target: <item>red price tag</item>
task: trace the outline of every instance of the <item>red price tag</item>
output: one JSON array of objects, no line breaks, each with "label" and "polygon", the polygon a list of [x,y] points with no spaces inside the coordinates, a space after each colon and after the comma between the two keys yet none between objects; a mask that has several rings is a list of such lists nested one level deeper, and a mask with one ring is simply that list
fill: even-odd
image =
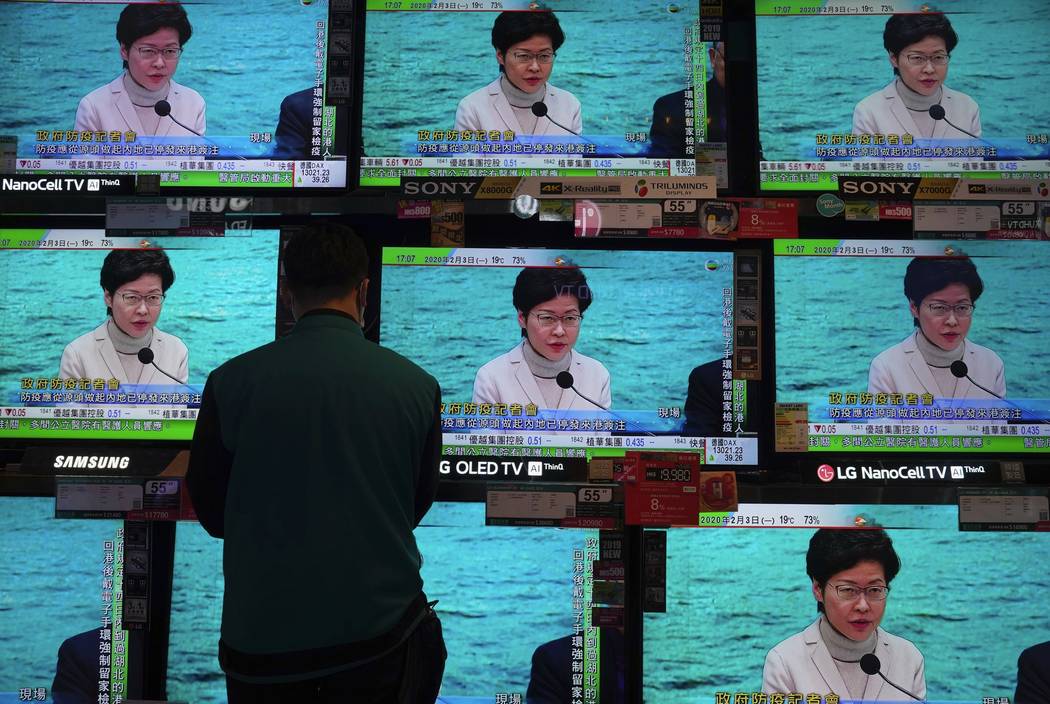
[{"label": "red price tag", "polygon": [[903,203],[879,203],[879,220],[913,220],[913,204],[905,202]]},{"label": "red price tag", "polygon": [[740,212],[737,236],[755,238],[789,238],[798,237],[798,207],[796,201],[783,199],[738,200]]},{"label": "red price tag", "polygon": [[681,526],[697,526],[700,507],[699,479],[699,457],[694,454],[662,453],[628,453],[624,460],[623,482],[625,489],[625,521],[628,525]]}]

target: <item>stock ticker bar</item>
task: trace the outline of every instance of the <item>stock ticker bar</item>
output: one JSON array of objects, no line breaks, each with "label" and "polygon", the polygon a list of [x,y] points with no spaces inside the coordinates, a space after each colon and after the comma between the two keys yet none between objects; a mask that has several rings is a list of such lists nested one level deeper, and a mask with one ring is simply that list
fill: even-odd
[{"label": "stock ticker bar", "polygon": [[950,435],[923,436],[893,435],[868,435],[843,433],[834,435],[814,433],[811,428],[808,443],[810,451],[853,451],[862,452],[876,449],[887,452],[960,451],[1011,453],[1046,453],[1050,446],[1050,436],[961,435],[958,430],[953,430]]},{"label": "stock ticker bar", "polygon": [[115,379],[27,379],[22,380],[23,389],[11,393],[8,399],[17,401],[20,405],[0,408],[0,438],[23,438],[104,439],[118,437],[144,438],[162,440],[187,440],[191,438],[201,399],[202,387],[120,386]]},{"label": "stock ticker bar", "polygon": [[532,442],[519,443],[497,436],[464,436],[460,434],[444,434],[443,439],[443,454],[449,457],[470,457],[474,456],[579,458],[602,456],[621,456],[628,451],[661,451],[694,452],[702,456],[705,464],[730,464],[757,465],[757,440],[750,438],[679,438],[644,436],[601,437],[527,436]]},{"label": "stock ticker bar", "polygon": [[161,419],[155,420],[68,418],[10,418],[0,416],[0,438],[79,440],[83,439],[112,440],[137,440],[186,441],[192,439],[195,421],[191,419]]},{"label": "stock ticker bar", "polygon": [[930,10],[931,4],[919,0],[755,0],[755,11],[758,16],[772,15],[776,16],[793,15],[811,16],[816,15],[880,15],[925,12]]},{"label": "stock ticker bar", "polygon": [[578,158],[571,156],[516,156],[486,155],[454,157],[412,157],[402,158],[388,157],[362,158],[360,174],[362,186],[398,185],[401,177],[461,177],[480,176],[559,177],[645,176],[696,176],[696,161],[687,159],[610,158],[589,158],[581,154]]},{"label": "stock ticker bar", "polygon": [[144,157],[92,159],[16,159],[16,175],[48,177],[57,174],[121,175],[160,174],[160,187],[212,187],[243,186],[283,188],[308,187],[345,187],[347,170],[345,160],[279,161],[264,159],[177,160],[164,157]]},{"label": "stock ticker bar", "polygon": [[766,190],[782,190],[786,191],[805,190],[821,191],[837,189],[839,176],[913,176],[920,172],[925,178],[965,178],[1008,181],[1050,178],[1050,160],[1031,160],[986,162],[982,161],[952,161],[930,159],[915,161],[891,161],[869,162],[841,161],[792,161],[762,162],[760,169],[761,189]]}]

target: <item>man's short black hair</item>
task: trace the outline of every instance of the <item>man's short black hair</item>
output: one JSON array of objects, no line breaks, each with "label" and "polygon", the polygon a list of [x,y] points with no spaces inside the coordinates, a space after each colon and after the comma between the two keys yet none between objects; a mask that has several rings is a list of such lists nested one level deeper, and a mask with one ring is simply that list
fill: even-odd
[{"label": "man's short black hair", "polygon": [[[883,529],[820,529],[811,537],[806,557],[807,573],[822,589],[833,575],[851,568],[864,561],[875,561],[883,567],[887,586],[900,571],[901,563],[890,538]],[[818,604],[818,610],[822,610],[822,604]]]},{"label": "man's short black hair", "polygon": [[[983,292],[983,283],[973,262],[967,257],[938,258],[934,257],[919,257],[912,260],[907,268],[904,280],[904,294],[917,308],[927,296],[948,286],[955,283],[964,285],[968,288],[971,302],[975,303]],[[919,321],[915,319],[915,326]]]},{"label": "man's short black hair", "polygon": [[[176,2],[166,2],[164,3],[137,3],[127,5],[120,14],[116,28],[116,38],[122,47],[129,49],[136,40],[154,33],[164,28],[172,28],[178,32],[180,46],[185,45],[192,35],[192,27],[182,6]],[[123,67],[127,68],[126,60]]]},{"label": "man's short black hair", "polygon": [[576,296],[580,313],[584,313],[592,301],[592,294],[582,270],[578,268],[551,268],[533,267],[524,269],[518,274],[513,290],[513,302],[515,309],[526,315],[538,305],[564,294]]},{"label": "man's short black hair", "polygon": [[[886,23],[883,36],[885,50],[897,57],[906,47],[919,42],[929,36],[941,37],[944,41],[949,55],[958,43],[958,37],[946,15],[939,13],[925,13],[919,14],[892,14]],[[900,73],[895,67],[895,75]]]},{"label": "man's short black hair", "polygon": [[283,266],[287,284],[293,293],[307,302],[321,302],[346,296],[367,277],[369,268],[369,257],[363,241],[350,227],[335,223],[318,223],[296,229],[288,239],[283,252]]},{"label": "man's short black hair", "polygon": [[[160,249],[114,249],[105,257],[100,273],[100,285],[112,297],[120,287],[146,274],[155,274],[160,277],[162,291],[166,292],[175,281],[175,274],[166,253]],[[111,309],[107,307],[107,314],[111,314]]]},{"label": "man's short black hair", "polygon": [[550,38],[553,50],[557,51],[564,42],[565,37],[556,16],[550,11],[503,11],[497,17],[492,28],[491,39],[493,47],[505,56],[510,47],[526,40],[535,35],[544,35]]}]

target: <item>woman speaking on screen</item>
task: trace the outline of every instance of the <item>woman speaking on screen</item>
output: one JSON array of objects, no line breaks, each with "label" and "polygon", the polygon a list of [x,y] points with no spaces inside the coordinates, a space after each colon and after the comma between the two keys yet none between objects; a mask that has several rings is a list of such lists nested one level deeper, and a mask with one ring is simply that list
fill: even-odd
[{"label": "woman speaking on screen", "polygon": [[523,339],[510,350],[482,366],[476,374],[472,399],[476,403],[533,404],[540,408],[590,410],[608,409],[612,404],[610,375],[606,367],[596,360],[581,354],[574,349],[583,323],[584,313],[592,302],[592,294],[582,270],[574,268],[537,268],[524,268],[517,277],[513,290],[513,301]]},{"label": "woman speaking on screen", "polygon": [[500,73],[492,82],[468,95],[459,102],[455,118],[455,130],[511,131],[518,135],[579,135],[582,131],[581,104],[572,93],[555,87],[548,82],[558,49],[564,42],[565,36],[555,15],[549,11],[500,12],[495,21],[492,31],[492,41]]},{"label": "woman speaking on screen", "polygon": [[124,69],[121,75],[85,96],[78,105],[75,121],[75,130],[132,132],[146,136],[183,136],[203,135],[206,129],[205,102],[199,93],[173,80],[186,44],[193,32],[184,8],[178,3],[138,3],[126,5],[119,17],[115,32]]},{"label": "woman speaking on screen", "polygon": [[949,139],[964,139],[981,136],[980,110],[976,102],[966,94],[948,88],[943,84],[947,76],[950,57],[958,42],[958,37],[945,14],[894,14],[887,21],[884,32],[884,46],[895,75],[889,85],[859,102],[854,111],[852,133],[857,134],[908,134],[920,138]]},{"label": "woman speaking on screen", "polygon": [[868,390],[872,392],[930,394],[936,398],[953,399],[979,399],[1004,398],[1006,394],[1004,363],[996,353],[967,339],[976,310],[976,303],[985,288],[975,266],[968,257],[937,258],[914,258],[907,267],[903,288],[916,329],[902,341],[879,354],[870,364]]},{"label": "woman speaking on screen", "polygon": [[888,633],[880,627],[889,599],[891,582],[900,570],[900,560],[888,535],[882,529],[820,529],[811,537],[806,557],[806,568],[819,614],[817,619],[802,631],[784,640],[770,650],[765,659],[762,691],[766,693],[837,694],[841,700],[872,702],[898,702],[926,698],[926,688],[923,655],[910,641]]},{"label": "woman speaking on screen", "polygon": [[156,328],[168,290],[174,282],[175,275],[167,256],[161,249],[141,250],[119,249],[110,252],[105,259],[99,276],[108,318],[96,328],[80,336],[67,345],[61,357],[60,376],[67,379],[116,379],[122,384],[167,384],[173,381],[184,384],[188,381],[188,349],[181,339]]}]

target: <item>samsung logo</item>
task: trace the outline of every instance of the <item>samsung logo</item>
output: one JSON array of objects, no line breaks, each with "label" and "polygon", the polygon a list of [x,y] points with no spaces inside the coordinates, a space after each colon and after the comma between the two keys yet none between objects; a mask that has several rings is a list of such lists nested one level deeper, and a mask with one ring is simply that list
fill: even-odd
[{"label": "samsung logo", "polygon": [[127,469],[130,464],[130,457],[126,456],[79,456],[57,455],[52,466],[57,469]]}]

